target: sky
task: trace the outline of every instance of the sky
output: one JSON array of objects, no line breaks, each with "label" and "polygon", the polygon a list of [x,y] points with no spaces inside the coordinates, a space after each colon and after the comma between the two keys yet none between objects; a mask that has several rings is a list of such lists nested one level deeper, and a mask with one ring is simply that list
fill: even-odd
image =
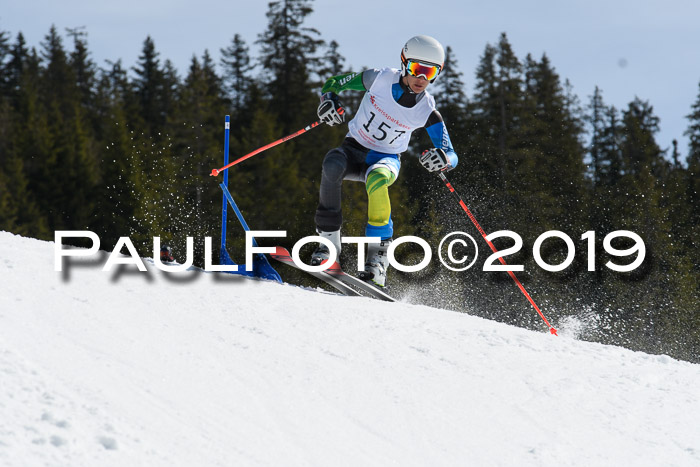
[{"label": "sky", "polygon": [[[687,116],[698,97],[700,80],[700,3],[696,0],[672,0],[640,2],[636,0],[542,0],[538,1],[506,0],[475,1],[471,0],[404,0],[397,2],[318,0],[312,3],[314,10],[304,25],[317,29],[325,41],[337,40],[349,71],[370,67],[399,66],[400,49],[407,39],[418,34],[430,34],[452,49],[468,93],[472,94],[476,68],[486,45],[496,43],[503,31],[521,60],[529,53],[538,60],[545,53],[563,80],[568,79],[583,105],[587,103],[597,85],[602,91],[605,103],[623,109],[636,97],[649,101],[660,120],[660,132],[656,139],[662,148],[670,148],[674,139],[678,139],[682,159],[687,155],[688,138],[683,135],[688,126]],[[258,47],[253,43],[267,26],[268,1],[236,0],[221,1],[147,0],[61,0],[0,0],[0,29],[9,32],[13,38],[22,31],[29,46],[39,47],[52,24],[65,36],[65,28],[85,27],[89,49],[96,64],[105,66],[105,60],[121,60],[129,68],[135,65],[146,37],[151,36],[162,60],[170,59],[183,76],[193,56],[201,57],[207,49],[218,64],[221,49],[229,45],[235,33],[239,33],[251,48],[251,55],[257,56]]]}]

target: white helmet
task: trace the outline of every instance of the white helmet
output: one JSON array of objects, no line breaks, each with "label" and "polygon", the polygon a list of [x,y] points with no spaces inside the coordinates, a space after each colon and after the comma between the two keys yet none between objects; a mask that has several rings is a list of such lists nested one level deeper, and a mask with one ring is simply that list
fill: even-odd
[{"label": "white helmet", "polygon": [[[439,67],[438,73],[444,68],[445,55],[444,48],[437,40],[432,37],[424,35],[420,35],[411,38],[407,41],[402,50],[401,56],[402,68],[402,76],[406,76],[408,62],[411,60],[435,65]],[[428,81],[433,81],[437,78],[437,74],[433,79]]]}]

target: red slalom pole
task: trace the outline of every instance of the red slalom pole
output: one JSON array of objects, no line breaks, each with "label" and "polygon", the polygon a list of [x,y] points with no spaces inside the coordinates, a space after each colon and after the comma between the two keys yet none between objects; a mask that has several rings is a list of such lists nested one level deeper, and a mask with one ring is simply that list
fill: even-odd
[{"label": "red slalom pole", "polygon": [[[320,125],[321,121],[317,121],[292,134],[275,141],[255,150],[218,169],[213,169],[209,176],[218,176],[223,171],[233,166],[266,150],[289,140],[307,132],[312,129]],[[338,112],[342,114],[342,108]]]},{"label": "red slalom pole", "polygon": [[[493,252],[497,254],[497,250],[491,241],[486,239],[487,235],[475,218],[453,186],[452,186],[443,172],[439,172],[438,175],[450,191],[450,192],[454,194],[463,210],[464,210],[482,236]],[[552,327],[540,309],[525,289],[521,282],[518,280],[513,271],[507,271],[518,287],[548,327],[551,334],[558,335],[556,329]],[[506,265],[506,263],[502,256],[499,256],[498,259],[502,265]]]}]

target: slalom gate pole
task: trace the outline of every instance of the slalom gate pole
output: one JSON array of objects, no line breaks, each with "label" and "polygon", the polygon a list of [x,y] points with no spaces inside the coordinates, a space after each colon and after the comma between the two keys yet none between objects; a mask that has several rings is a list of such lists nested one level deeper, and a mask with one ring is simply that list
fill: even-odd
[{"label": "slalom gate pole", "polygon": [[[450,191],[456,198],[458,202],[489,246],[493,252],[497,254],[497,250],[491,241],[487,239],[487,235],[465,203],[448,180],[443,172],[438,172],[438,176],[445,184]],[[558,336],[556,328],[552,327],[539,308],[512,271],[509,270],[508,273],[521,291],[540,316],[549,329],[550,333]],[[506,266],[506,262],[501,255],[498,258],[502,265]]]},{"label": "slalom gate pole", "polygon": [[[227,217],[227,200],[224,192],[222,204],[222,220],[221,243],[220,253],[226,251],[226,239]],[[230,132],[230,115],[225,115],[225,128],[224,151],[224,165],[228,164],[229,158]],[[226,188],[228,187],[228,171],[224,175],[224,179],[223,183]]]},{"label": "slalom gate pole", "polygon": [[313,123],[298,131],[259,148],[218,169],[213,169],[209,176],[218,176],[223,171],[235,165],[264,151],[280,144],[305,133],[321,124],[320,120]]}]

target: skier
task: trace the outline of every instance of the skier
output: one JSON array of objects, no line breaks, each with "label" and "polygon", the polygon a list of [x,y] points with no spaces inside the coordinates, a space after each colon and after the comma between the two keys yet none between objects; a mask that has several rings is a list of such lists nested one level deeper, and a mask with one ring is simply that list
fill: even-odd
[{"label": "skier", "polygon": [[[344,179],[365,182],[368,198],[368,221],[365,231],[366,237],[380,237],[381,243],[369,243],[364,268],[359,277],[385,287],[388,263],[387,250],[392,241],[393,227],[388,187],[396,181],[400,168],[400,153],[406,151],[413,131],[422,127],[426,129],[435,147],[424,151],[420,157],[421,164],[429,171],[452,170],[457,164],[458,158],[452,146],[446,127],[440,114],[436,109],[434,99],[425,89],[436,80],[444,65],[445,55],[442,45],[432,37],[420,35],[408,40],[401,51],[401,70],[389,68],[366,70],[360,73],[349,73],[329,78],[324,84],[318,114],[320,120],[331,126],[343,123],[346,115],[337,95],[346,90],[366,91],[354,118],[349,122],[347,135],[341,146],[330,150],[324,157],[318,209],[315,215],[316,229],[319,235],[330,240],[340,255],[341,248],[341,186]],[[318,265],[329,258],[329,249],[321,242],[312,255],[311,264]]]}]

